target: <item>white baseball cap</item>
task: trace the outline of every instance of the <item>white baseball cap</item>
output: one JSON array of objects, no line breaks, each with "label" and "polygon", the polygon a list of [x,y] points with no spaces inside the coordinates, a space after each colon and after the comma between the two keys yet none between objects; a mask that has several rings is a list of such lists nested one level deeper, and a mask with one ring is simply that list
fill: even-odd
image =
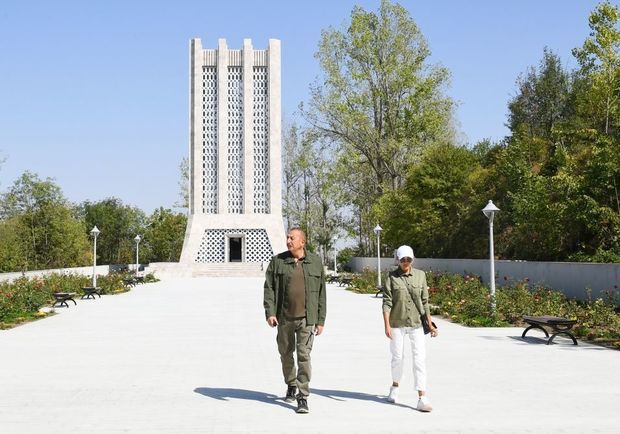
[{"label": "white baseball cap", "polygon": [[415,257],[414,258],[414,253],[411,247],[406,245],[402,245],[397,249],[396,254],[397,258],[399,261],[403,258],[408,257],[412,259],[412,261]]}]

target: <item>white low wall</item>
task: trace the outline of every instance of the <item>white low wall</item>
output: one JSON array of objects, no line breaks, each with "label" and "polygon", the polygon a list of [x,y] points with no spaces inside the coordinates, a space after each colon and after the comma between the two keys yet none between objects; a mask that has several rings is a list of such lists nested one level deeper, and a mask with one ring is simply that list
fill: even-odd
[{"label": "white low wall", "polygon": [[[77,274],[89,276],[92,276],[93,270],[93,266],[87,266],[85,267],[78,267],[42,270],[35,270],[23,272],[0,273],[0,282],[7,281],[12,281],[22,276],[31,277],[37,277],[55,273],[62,274]],[[129,269],[135,269],[135,264],[126,265],[120,264],[116,264],[114,265],[100,265],[96,267],[96,272],[98,276],[109,274],[111,271],[115,271],[124,268],[129,267]]]},{"label": "white low wall", "polygon": [[[496,285],[500,286],[516,281],[527,279],[531,285],[542,285],[562,292],[568,297],[583,300],[587,299],[587,289],[591,289],[591,295],[593,299],[603,296],[602,291],[613,291],[620,297],[620,264],[612,263],[539,262],[495,260]],[[415,258],[414,267],[426,271],[442,271],[460,274],[471,273],[479,276],[486,285],[489,281],[489,261],[480,259],[443,259]],[[377,263],[377,258],[368,258],[356,257],[351,259],[349,265],[354,272],[359,272],[366,268],[376,271]],[[389,270],[398,265],[393,258],[381,258],[381,271]]]}]

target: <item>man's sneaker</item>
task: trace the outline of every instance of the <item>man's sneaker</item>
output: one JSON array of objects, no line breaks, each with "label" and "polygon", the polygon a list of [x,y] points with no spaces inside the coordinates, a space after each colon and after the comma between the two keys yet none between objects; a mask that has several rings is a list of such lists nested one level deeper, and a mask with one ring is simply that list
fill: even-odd
[{"label": "man's sneaker", "polygon": [[421,396],[419,399],[417,406],[417,410],[423,412],[430,412],[432,411],[432,407],[430,403],[430,402],[426,396]]},{"label": "man's sneaker", "polygon": [[296,398],[296,386],[289,385],[287,389],[286,395],[284,400],[287,402],[294,402]]},{"label": "man's sneaker", "polygon": [[391,386],[390,389],[389,394],[387,398],[387,401],[391,403],[396,403],[398,398],[399,387],[397,386]]},{"label": "man's sneaker", "polygon": [[297,406],[296,413],[304,414],[309,412],[307,401],[305,397],[301,397],[297,398]]}]

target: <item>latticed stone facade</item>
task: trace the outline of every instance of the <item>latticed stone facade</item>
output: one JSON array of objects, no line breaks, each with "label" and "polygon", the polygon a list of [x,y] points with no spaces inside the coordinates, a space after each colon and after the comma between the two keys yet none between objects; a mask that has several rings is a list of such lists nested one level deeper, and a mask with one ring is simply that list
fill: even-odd
[{"label": "latticed stone facade", "polygon": [[217,213],[217,186],[218,188],[217,175],[218,142],[217,119],[217,75],[215,66],[205,66],[203,69],[202,80],[203,84],[202,101],[202,169],[202,188],[203,192],[202,205],[202,211],[205,213]]},{"label": "latticed stone facade", "polygon": [[262,229],[206,229],[199,248],[196,262],[202,263],[219,262],[227,262],[227,251],[229,247],[226,243],[227,236],[240,237],[245,238],[245,252],[244,262],[266,262],[270,260],[273,253],[266,231]]},{"label": "latticed stone facade", "polygon": [[203,49],[199,38],[190,42],[190,214],[180,263],[265,262],[274,254],[285,249],[285,235],[281,212],[281,169],[280,40],[270,39],[267,50],[254,50],[249,39],[244,40],[243,48],[239,50],[228,49],[225,39],[219,39],[217,49]]}]

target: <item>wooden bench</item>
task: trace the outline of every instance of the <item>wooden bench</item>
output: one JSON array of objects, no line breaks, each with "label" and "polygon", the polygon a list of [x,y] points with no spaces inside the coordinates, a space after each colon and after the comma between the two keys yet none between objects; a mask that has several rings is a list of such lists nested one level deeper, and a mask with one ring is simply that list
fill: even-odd
[{"label": "wooden bench", "polygon": [[84,287],[82,288],[83,294],[80,299],[88,299],[92,297],[92,299],[95,299],[95,295],[99,296],[100,299],[100,292],[101,288],[91,287]]},{"label": "wooden bench", "polygon": [[337,275],[331,275],[326,278],[327,283],[334,283],[339,281],[339,276]]},{"label": "wooden bench", "polygon": [[55,301],[52,305],[52,307],[56,307],[56,303],[57,305],[59,302],[59,306],[63,306],[69,307],[67,300],[70,300],[74,302],[74,305],[78,305],[74,299],[75,293],[59,292],[55,292],[57,293],[53,293],[54,299],[55,297]]},{"label": "wooden bench", "polygon": [[136,279],[132,277],[128,277],[130,278],[124,278],[122,279],[123,283],[126,287],[132,287],[136,285],[137,283]]},{"label": "wooden bench", "polygon": [[129,276],[131,277],[123,278],[122,280],[125,286],[128,287],[132,287],[138,285],[136,284],[144,283],[145,279],[144,276]]},{"label": "wooden bench", "polygon": [[348,286],[353,280],[353,278],[349,277],[343,277],[339,279],[339,286]]},{"label": "wooden bench", "polygon": [[[539,329],[543,331],[548,339],[547,344],[548,346],[557,335],[563,334],[571,338],[575,346],[578,345],[577,341],[570,331],[576,322],[577,321],[564,318],[552,316],[523,316],[523,321],[530,325],[522,332],[522,338],[524,338],[527,332],[532,329]],[[552,332],[551,337],[545,328],[545,327],[549,327]]]}]

